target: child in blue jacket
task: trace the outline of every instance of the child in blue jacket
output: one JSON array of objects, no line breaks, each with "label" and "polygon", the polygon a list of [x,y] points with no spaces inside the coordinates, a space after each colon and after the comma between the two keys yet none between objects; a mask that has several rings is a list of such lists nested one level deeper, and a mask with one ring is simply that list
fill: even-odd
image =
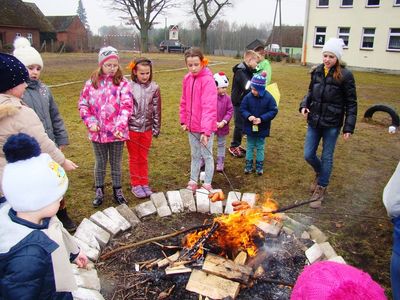
[{"label": "child in blue jacket", "polygon": [[256,149],[256,172],[258,176],[263,174],[265,139],[270,134],[271,120],[274,119],[278,112],[278,107],[273,97],[269,92],[265,90],[266,84],[266,74],[264,71],[262,74],[253,76],[251,80],[251,92],[246,95],[243,100],[240,107],[240,111],[245,121],[243,131],[247,136],[246,162],[244,171],[246,175],[253,172],[253,155],[254,149]]},{"label": "child in blue jacket", "polygon": [[86,255],[82,253],[72,236],[63,228],[62,224],[55,216],[60,206],[60,202],[68,187],[68,179],[63,168],[53,160],[48,154],[40,152],[40,146],[34,138],[23,133],[20,133],[9,137],[3,148],[8,163],[5,167],[2,182],[2,186],[6,201],[0,207],[0,300],[31,299],[73,300],[72,291],[76,290],[77,286],[70,262],[74,261],[79,267],[86,267],[88,260]]}]

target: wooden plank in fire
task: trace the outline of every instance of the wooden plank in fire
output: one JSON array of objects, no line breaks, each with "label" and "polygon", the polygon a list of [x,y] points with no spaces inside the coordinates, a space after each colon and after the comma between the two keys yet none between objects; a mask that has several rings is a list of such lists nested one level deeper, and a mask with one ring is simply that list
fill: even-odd
[{"label": "wooden plank in fire", "polygon": [[170,264],[173,262],[177,261],[179,257],[180,253],[178,250],[176,253],[170,256],[163,259],[157,263],[158,267],[161,268]]},{"label": "wooden plank in fire", "polygon": [[247,266],[236,264],[234,261],[209,253],[206,257],[202,268],[205,272],[226,278],[235,281],[242,283],[247,283],[252,272],[252,268]]},{"label": "wooden plank in fire", "polygon": [[221,299],[229,297],[235,299],[239,293],[240,287],[240,283],[236,282],[204,272],[205,271],[193,269],[192,273],[186,286],[186,290],[197,293],[204,296],[208,297],[212,299]]}]

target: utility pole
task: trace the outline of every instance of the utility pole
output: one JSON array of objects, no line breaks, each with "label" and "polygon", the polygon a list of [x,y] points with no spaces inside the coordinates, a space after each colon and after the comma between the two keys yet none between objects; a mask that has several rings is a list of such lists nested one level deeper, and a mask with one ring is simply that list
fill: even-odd
[{"label": "utility pole", "polygon": [[274,42],[274,32],[276,20],[277,10],[278,12],[278,5],[279,7],[279,45],[281,49],[282,45],[282,25],[281,8],[281,0],[276,0],[276,3],[274,15],[273,26],[271,36],[271,40],[270,44],[273,44]]}]

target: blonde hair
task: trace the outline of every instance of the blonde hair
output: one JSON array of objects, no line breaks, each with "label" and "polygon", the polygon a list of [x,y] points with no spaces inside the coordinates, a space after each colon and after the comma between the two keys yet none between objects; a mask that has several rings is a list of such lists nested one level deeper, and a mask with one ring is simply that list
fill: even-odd
[{"label": "blonde hair", "polygon": [[253,50],[247,50],[244,52],[243,59],[247,65],[251,59],[256,59],[258,62],[261,58],[260,55],[256,52]]},{"label": "blonde hair", "polygon": [[[99,78],[104,74],[102,70],[102,67],[99,67],[92,73],[90,78],[92,83],[92,86],[96,89],[98,88],[99,82]],[[114,76],[113,77],[113,84],[118,86],[121,82],[123,80],[123,76],[120,65],[118,68]]]}]

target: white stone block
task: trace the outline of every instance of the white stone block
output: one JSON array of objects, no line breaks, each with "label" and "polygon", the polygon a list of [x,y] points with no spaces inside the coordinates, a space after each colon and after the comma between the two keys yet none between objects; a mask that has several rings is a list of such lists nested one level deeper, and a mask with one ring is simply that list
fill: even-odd
[{"label": "white stone block", "polygon": [[158,215],[161,217],[163,217],[171,215],[172,213],[168,205],[167,199],[165,197],[164,193],[160,192],[156,193],[153,193],[150,197],[151,200],[155,206],[157,210]]},{"label": "white stone block", "polygon": [[102,248],[106,246],[111,238],[110,233],[90,220],[86,218],[84,218],[81,223],[78,227],[77,232],[79,228],[79,230],[83,230],[87,232],[87,234],[92,235],[94,236]]},{"label": "white stone block", "polygon": [[196,212],[196,205],[195,200],[193,194],[193,192],[187,189],[181,189],[179,190],[182,200],[184,209],[187,209],[192,212]]},{"label": "white stone block", "polygon": [[325,243],[320,243],[319,245],[323,252],[326,258],[329,259],[338,256],[334,249],[333,248],[330,244],[329,242],[323,242]]},{"label": "white stone block", "polygon": [[316,243],[304,252],[310,264],[313,264],[315,262],[322,260],[324,256],[323,252],[319,245]]},{"label": "white stone block", "polygon": [[96,249],[96,250],[100,251],[100,245],[99,243],[91,231],[89,231],[82,228],[84,227],[78,227],[74,235],[76,238],[84,242],[92,248]]},{"label": "white stone block", "polygon": [[98,211],[89,217],[90,220],[110,233],[113,237],[114,236],[120,232],[121,230],[117,223],[111,219],[102,212]]},{"label": "white stone block", "polygon": [[314,225],[310,225],[312,226],[309,226],[309,230],[308,231],[310,235],[312,240],[313,240],[317,243],[322,243],[327,241],[328,239],[326,235],[318,228]]},{"label": "white stone block", "polygon": [[86,243],[75,236],[74,235],[74,240],[75,240],[78,246],[86,255],[91,261],[97,261],[100,255],[100,249],[93,248]]},{"label": "white stone block", "polygon": [[232,202],[236,201],[240,201],[241,197],[241,193],[239,192],[230,191],[228,194],[228,195],[225,208],[225,214],[230,214],[234,212],[233,209]]},{"label": "white stone block", "polygon": [[255,193],[243,193],[241,201],[243,201],[247,202],[250,206],[252,208],[254,207],[256,203],[257,197]]},{"label": "white stone block", "polygon": [[140,224],[140,220],[136,215],[126,204],[123,204],[116,207],[117,211],[130,223],[132,227],[135,227],[139,222]]},{"label": "white stone block", "polygon": [[79,268],[74,264],[71,264],[73,269],[75,279],[78,286],[79,287],[100,291],[101,287],[99,277],[98,277],[96,269],[92,269],[88,270],[87,269]]},{"label": "white stone block", "polygon": [[157,210],[152,201],[150,200],[148,201],[147,201],[137,205],[134,209],[138,217],[140,218],[154,214],[158,211]]},{"label": "white stone block", "polygon": [[196,199],[197,211],[203,213],[208,213],[210,210],[210,201],[208,197],[209,192],[205,189],[201,188],[196,190]]},{"label": "white stone block", "polygon": [[182,199],[179,191],[167,191],[166,196],[167,194],[167,199],[172,212],[175,213],[183,212],[184,208]]},{"label": "white stone block", "polygon": [[104,298],[98,291],[90,289],[83,288],[79,287],[76,291],[72,292],[73,298],[75,300],[104,300]]},{"label": "white stone block", "polygon": [[103,209],[103,213],[119,225],[120,229],[123,231],[125,231],[131,228],[131,225],[114,207],[110,207],[104,210]]},{"label": "white stone block", "polygon": [[261,221],[255,225],[264,232],[267,236],[272,237],[277,237],[279,234],[283,226],[284,225],[280,222],[272,221],[271,223]]},{"label": "white stone block", "polygon": [[337,257],[333,257],[329,259],[327,260],[330,261],[331,261],[344,264],[347,264],[343,257],[341,256],[335,256]]}]

